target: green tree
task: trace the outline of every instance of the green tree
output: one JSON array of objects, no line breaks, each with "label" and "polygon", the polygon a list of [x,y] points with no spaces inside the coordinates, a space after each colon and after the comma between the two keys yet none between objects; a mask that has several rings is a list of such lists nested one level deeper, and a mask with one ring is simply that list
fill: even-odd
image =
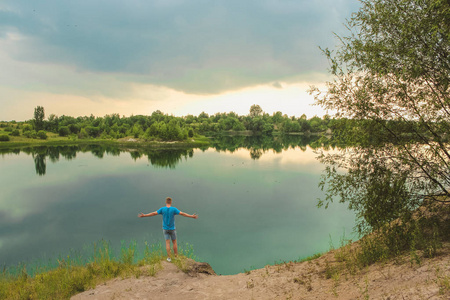
[{"label": "green tree", "polygon": [[323,124],[322,119],[316,116],[315,116],[309,120],[308,123],[310,128],[312,132],[320,132],[326,130],[326,128]]},{"label": "green tree", "polygon": [[95,127],[90,125],[84,128],[87,134],[91,137],[97,137],[101,134],[100,129],[99,127]]},{"label": "green tree", "polygon": [[[450,99],[449,95],[450,69],[450,2],[442,0],[362,0],[360,9],[347,21],[348,35],[340,38],[342,45],[335,51],[323,49],[331,64],[331,72],[335,77],[323,94],[315,87],[310,90],[319,105],[330,111],[335,111],[337,117],[357,120],[358,129],[351,138],[355,141],[357,146],[344,153],[320,157],[327,166],[321,186],[326,189],[326,197],[319,204],[329,204],[336,196],[357,212],[359,229],[362,233],[378,228],[383,224],[401,216],[405,221],[419,204],[435,205],[440,202],[450,202],[450,146],[448,140],[450,129]],[[383,141],[383,145],[373,143],[373,141]],[[422,201],[426,196],[430,201]],[[348,172],[342,173],[342,168]]]},{"label": "green tree", "polygon": [[265,124],[263,119],[260,117],[256,117],[252,118],[249,124],[248,128],[254,132],[255,133],[262,132],[263,130],[264,124]]},{"label": "green tree", "polygon": [[262,108],[259,105],[255,104],[250,107],[250,111],[249,116],[253,118],[257,117],[262,116],[263,112]]},{"label": "green tree", "polygon": [[183,138],[183,136],[181,128],[179,125],[177,120],[176,119],[172,119],[167,126],[167,139],[172,140],[182,140]]},{"label": "green tree", "polygon": [[23,124],[22,131],[23,133],[29,131],[33,130],[31,125],[27,124],[25,124],[24,126]]},{"label": "green tree", "polygon": [[65,126],[60,126],[58,132],[60,136],[65,137],[63,136],[68,136],[70,132],[69,127]]},{"label": "green tree", "polygon": [[81,129],[78,133],[78,138],[80,139],[84,139],[89,137],[89,136],[85,128],[81,128]]},{"label": "green tree", "polygon": [[46,132],[42,130],[41,130],[37,132],[37,136],[39,139],[43,139],[44,140],[48,138]]},{"label": "green tree", "polygon": [[38,131],[44,129],[44,120],[45,116],[44,109],[42,106],[37,106],[34,111],[34,120],[35,130]]},{"label": "green tree", "polygon": [[232,127],[233,132],[234,131],[244,131],[246,129],[244,125],[237,119],[233,118],[234,119]]},{"label": "green tree", "polygon": [[46,122],[46,126],[45,126],[47,131],[55,132],[56,133],[58,131],[59,119],[55,114],[50,114],[49,118],[48,116],[48,121]]},{"label": "green tree", "polygon": [[160,121],[158,125],[158,130],[157,135],[160,139],[164,140],[168,140],[169,139],[168,134],[167,126],[165,122],[164,121]]},{"label": "green tree", "polygon": [[273,113],[272,118],[274,124],[277,124],[282,122],[283,118],[282,112],[278,111]]},{"label": "green tree", "polygon": [[137,124],[134,124],[131,130],[131,134],[132,134],[134,138],[140,138],[138,137],[144,133],[144,131],[142,127],[139,123],[135,123]]},{"label": "green tree", "polygon": [[198,117],[198,120],[201,121],[205,119],[209,119],[209,115],[203,111],[203,112],[200,113]]}]

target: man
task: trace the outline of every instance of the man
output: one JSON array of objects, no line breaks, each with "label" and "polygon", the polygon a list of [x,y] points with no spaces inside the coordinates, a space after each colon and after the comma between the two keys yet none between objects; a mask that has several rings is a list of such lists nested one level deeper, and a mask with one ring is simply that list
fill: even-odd
[{"label": "man", "polygon": [[170,245],[170,240],[172,240],[174,255],[177,256],[178,252],[177,246],[175,225],[175,221],[174,217],[179,214],[180,215],[186,217],[197,219],[199,215],[195,214],[191,215],[180,211],[176,207],[172,207],[172,200],[169,196],[166,199],[166,206],[161,208],[157,211],[146,214],[141,213],[137,216],[140,218],[145,217],[151,217],[159,214],[163,216],[163,233],[165,238],[167,255],[168,255],[167,261],[171,262]]}]

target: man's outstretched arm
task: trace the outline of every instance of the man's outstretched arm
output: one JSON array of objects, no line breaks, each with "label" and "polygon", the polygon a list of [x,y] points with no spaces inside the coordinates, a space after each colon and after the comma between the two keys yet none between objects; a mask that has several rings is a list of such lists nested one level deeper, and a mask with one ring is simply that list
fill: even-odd
[{"label": "man's outstretched arm", "polygon": [[198,215],[196,214],[191,215],[183,212],[180,212],[180,215],[186,217],[197,219],[198,217]]},{"label": "man's outstretched arm", "polygon": [[138,216],[139,218],[146,217],[151,217],[156,215],[159,214],[155,211],[156,212],[152,212],[147,214],[140,213]]}]

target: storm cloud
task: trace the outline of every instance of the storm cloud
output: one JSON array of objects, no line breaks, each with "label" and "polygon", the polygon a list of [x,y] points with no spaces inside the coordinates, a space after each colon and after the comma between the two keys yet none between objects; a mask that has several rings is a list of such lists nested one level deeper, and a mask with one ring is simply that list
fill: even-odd
[{"label": "storm cloud", "polygon": [[156,0],[150,1],[84,0],[72,1],[50,0],[5,0],[0,5],[0,40],[6,42],[3,51],[13,61],[63,66],[82,72],[101,74],[113,74],[122,81],[163,86],[187,93],[200,94],[213,94],[266,83],[306,80],[319,72],[325,73],[329,64],[319,51],[318,46],[333,46],[333,33],[358,6],[357,1],[343,0],[338,1],[328,0],[311,1],[299,0],[227,0],[217,1],[195,0]]}]

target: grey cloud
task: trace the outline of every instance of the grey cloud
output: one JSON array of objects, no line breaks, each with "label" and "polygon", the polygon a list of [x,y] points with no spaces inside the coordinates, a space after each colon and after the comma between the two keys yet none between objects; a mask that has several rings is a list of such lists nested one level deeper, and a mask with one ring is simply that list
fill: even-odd
[{"label": "grey cloud", "polygon": [[282,83],[276,82],[275,82],[271,85],[274,87],[280,89],[282,89],[284,87],[280,84]]},{"label": "grey cloud", "polygon": [[67,65],[92,72],[125,74],[141,82],[166,86],[190,93],[212,93],[301,76],[307,77],[312,72],[324,72],[328,64],[316,46],[332,44],[332,33],[356,7],[355,1],[258,0],[246,1],[238,0],[208,1],[204,0],[112,1],[63,1],[59,0],[23,1],[10,1],[0,4],[0,38],[5,38],[10,31],[24,36],[16,44],[10,54],[15,60]]}]

